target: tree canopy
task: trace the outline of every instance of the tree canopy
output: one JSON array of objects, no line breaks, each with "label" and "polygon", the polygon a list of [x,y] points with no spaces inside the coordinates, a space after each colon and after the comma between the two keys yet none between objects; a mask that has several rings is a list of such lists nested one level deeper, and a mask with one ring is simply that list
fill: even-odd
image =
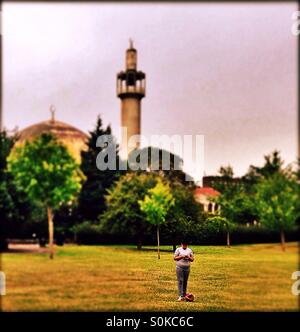
[{"label": "tree canopy", "polygon": [[128,234],[128,236],[137,238],[138,248],[141,248],[144,233],[149,230],[149,226],[144,221],[144,215],[141,213],[138,201],[143,199],[149,190],[155,186],[158,180],[158,175],[149,172],[131,172],[124,175],[116,182],[112,188],[108,190],[106,197],[107,210],[100,216],[100,224],[102,229],[110,233]]},{"label": "tree canopy", "polygon": [[159,237],[159,226],[164,223],[165,223],[167,214],[169,209],[174,205],[174,199],[170,189],[169,184],[164,184],[160,178],[154,188],[149,189],[143,200],[139,200],[140,209],[144,212],[146,216],[146,220],[153,225],[157,225],[157,234],[158,254],[158,258],[160,258],[159,248],[160,244]]},{"label": "tree canopy", "polygon": [[285,248],[285,241],[284,232],[289,230],[295,227],[296,221],[299,217],[299,204],[300,206],[299,198],[300,194],[299,187],[292,175],[287,169],[286,172],[276,173],[260,182],[256,185],[256,197],[255,202],[258,212],[260,221],[266,228],[280,232],[281,236],[281,240],[283,251]]},{"label": "tree canopy", "polygon": [[83,175],[80,170],[79,166],[70,154],[65,146],[59,142],[53,135],[47,134],[43,134],[32,141],[26,141],[24,145],[16,146],[8,158],[8,170],[12,175],[16,186],[18,190],[27,194],[28,198],[32,201],[42,205],[47,209],[49,228],[49,242],[51,249],[50,258],[53,258],[53,211],[58,210],[63,204],[72,204],[81,188],[81,182],[83,179]]},{"label": "tree canopy", "polygon": [[112,134],[110,126],[103,128],[101,117],[98,116],[94,130],[89,132],[89,139],[87,143],[87,150],[81,152],[81,156],[82,160],[81,165],[81,170],[86,178],[79,196],[78,213],[81,221],[86,220],[96,222],[99,216],[105,209],[105,195],[107,194],[107,190],[112,186],[113,182],[119,178],[120,172],[116,170],[101,170],[97,169],[96,164],[97,155],[102,151],[106,149],[97,145],[97,139],[103,135],[110,135]]}]

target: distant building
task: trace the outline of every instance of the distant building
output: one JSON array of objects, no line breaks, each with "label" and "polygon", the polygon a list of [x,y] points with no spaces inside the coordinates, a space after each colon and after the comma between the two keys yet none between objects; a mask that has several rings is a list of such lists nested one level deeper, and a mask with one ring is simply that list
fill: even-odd
[{"label": "distant building", "polygon": [[245,181],[243,178],[233,177],[214,176],[204,176],[202,180],[203,187],[213,187],[217,185],[235,184],[244,183]]},{"label": "distant building", "polygon": [[202,207],[204,212],[207,212],[214,213],[218,212],[220,208],[218,204],[214,202],[211,201],[212,198],[217,198],[220,194],[221,193],[211,187],[197,187],[194,192],[194,196],[196,201],[201,204]]},{"label": "distant building", "polygon": [[17,145],[23,144],[26,141],[31,140],[39,136],[44,133],[52,134],[57,137],[58,141],[65,145],[68,150],[77,162],[81,163],[81,151],[87,149],[87,144],[88,137],[85,133],[78,129],[66,123],[56,120],[54,116],[54,112],[55,111],[51,110],[52,115],[50,120],[44,121],[30,126],[22,130],[17,133],[19,138],[16,144]]}]

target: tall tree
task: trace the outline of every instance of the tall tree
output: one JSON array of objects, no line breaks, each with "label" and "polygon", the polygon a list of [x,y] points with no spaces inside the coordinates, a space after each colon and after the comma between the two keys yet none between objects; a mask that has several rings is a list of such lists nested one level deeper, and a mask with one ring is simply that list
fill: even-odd
[{"label": "tall tree", "polygon": [[29,216],[30,209],[27,201],[23,194],[18,193],[12,180],[12,176],[7,172],[7,159],[17,139],[17,135],[9,135],[5,130],[0,132],[0,251],[7,248],[7,238],[10,234],[10,231],[16,227],[16,221],[24,221],[24,217],[25,218]]},{"label": "tall tree", "polygon": [[69,153],[64,145],[58,142],[54,136],[47,134],[43,134],[29,143],[28,141],[23,145],[15,148],[8,158],[8,170],[13,176],[16,187],[21,191],[26,193],[29,199],[34,202],[38,202],[44,206],[47,211],[49,235],[50,258],[53,259],[54,253],[53,248],[54,232],[53,215],[54,211],[59,209],[63,204],[72,203],[75,199],[80,190],[83,177],[78,165]]},{"label": "tall tree", "polygon": [[12,218],[14,212],[13,211],[14,206],[13,201],[9,188],[10,177],[7,173],[7,158],[15,142],[15,137],[9,137],[6,131],[1,131],[0,134],[0,238],[0,243],[1,241],[0,247],[4,245],[4,239],[5,223]]},{"label": "tall tree", "polygon": [[253,183],[257,183],[259,179],[263,178],[267,178],[274,175],[274,174],[279,173],[283,170],[282,169],[284,162],[281,157],[279,151],[275,150],[271,154],[263,156],[265,161],[262,167],[251,165],[247,173],[244,177],[244,179],[248,180]]},{"label": "tall tree", "polygon": [[[231,232],[234,230],[235,222],[237,222],[236,215],[235,217],[236,211],[236,198],[238,194],[235,187],[235,191],[231,190],[224,191],[221,195],[214,199],[219,204],[221,208],[220,209],[219,216],[216,216],[219,222],[223,221],[222,222],[222,226],[225,228],[227,236],[226,237],[227,246],[230,247],[231,244],[230,237]],[[217,219],[212,219],[215,220]]]},{"label": "tall tree", "polygon": [[207,220],[209,223],[209,227],[213,228],[215,232],[219,232],[220,230],[225,229],[227,235],[226,237],[226,241],[227,247],[230,247],[231,246],[230,237],[230,233],[234,227],[235,226],[228,218],[220,216],[219,214],[215,215],[210,215],[207,219]]},{"label": "tall tree", "polygon": [[[231,244],[230,237],[231,232],[234,230],[236,224],[245,222],[250,220],[245,220],[240,217],[246,214],[251,220],[252,216],[251,211],[249,212],[248,198],[245,192],[245,184],[239,179],[235,179],[231,177],[233,174],[232,168],[229,170],[223,172],[222,169],[226,169],[221,167],[220,172],[224,174],[220,177],[225,181],[217,181],[213,187],[221,193],[218,197],[211,199],[214,201],[220,206],[219,216],[212,220],[220,222],[220,225],[225,228],[227,235],[227,245],[229,248]],[[246,211],[242,210],[245,206]]]},{"label": "tall tree", "polygon": [[175,251],[177,245],[182,237],[188,237],[203,220],[202,215],[201,207],[199,203],[195,201],[193,189],[179,183],[170,182],[172,192],[175,202],[171,209],[169,209],[166,219],[166,223],[162,227],[162,231],[167,234],[171,235],[171,238],[173,247],[173,251]]},{"label": "tall tree", "polygon": [[158,259],[160,259],[160,238],[159,233],[160,225],[165,224],[167,214],[170,207],[174,205],[174,199],[170,189],[169,184],[164,184],[160,179],[153,188],[149,189],[143,200],[139,200],[140,209],[144,212],[146,216],[146,220],[151,224],[156,226],[157,230],[157,241]]},{"label": "tall tree", "polygon": [[[82,159],[81,165],[81,169],[86,178],[79,196],[78,212],[81,220],[86,220],[96,222],[99,216],[105,209],[105,196],[108,190],[112,185],[120,176],[120,172],[116,170],[99,170],[96,166],[96,160],[99,153],[106,149],[105,147],[97,146],[97,139],[103,135],[112,135],[110,125],[103,129],[101,117],[99,115],[94,130],[89,132],[89,139],[87,143],[88,148],[87,151],[82,151],[81,155]],[[118,154],[117,156],[117,166],[118,164]]]},{"label": "tall tree", "polygon": [[228,165],[229,166],[221,166],[218,172],[219,172],[220,175],[224,178],[229,178],[229,179],[233,178],[234,172],[232,166]]},{"label": "tall tree", "polygon": [[[170,181],[173,185],[176,183],[191,187],[194,187],[194,181],[187,181],[187,177],[191,179],[193,178],[187,174],[183,170],[183,160],[177,155],[169,151],[162,149],[150,146],[136,151],[135,153],[139,153],[139,156],[136,161],[140,164],[141,169],[150,171],[156,173]],[[141,155],[145,155],[147,158],[140,158]]]},{"label": "tall tree", "polygon": [[266,179],[261,180],[256,186],[256,204],[260,221],[266,228],[280,232],[280,238],[282,250],[285,251],[285,232],[288,230],[293,229],[299,216],[299,194],[300,196],[299,186],[294,177],[287,168],[284,172],[274,174]]},{"label": "tall tree", "polygon": [[106,232],[119,235],[121,234],[136,238],[137,240],[137,247],[140,251],[142,247],[143,238],[146,232],[150,231],[150,226],[144,222],[144,217],[140,210],[138,201],[143,199],[147,193],[149,189],[154,187],[158,180],[158,175],[148,172],[131,172],[120,177],[120,178],[108,192],[106,196],[106,202],[107,208],[101,216],[100,214],[100,227]]}]

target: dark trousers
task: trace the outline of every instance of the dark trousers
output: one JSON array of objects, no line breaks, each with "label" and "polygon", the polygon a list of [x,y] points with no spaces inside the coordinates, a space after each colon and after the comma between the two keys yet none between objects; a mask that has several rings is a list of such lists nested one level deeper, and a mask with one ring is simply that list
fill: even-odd
[{"label": "dark trousers", "polygon": [[186,294],[188,278],[189,277],[190,269],[185,269],[178,266],[176,266],[176,272],[178,283],[178,290],[179,296],[184,297]]}]

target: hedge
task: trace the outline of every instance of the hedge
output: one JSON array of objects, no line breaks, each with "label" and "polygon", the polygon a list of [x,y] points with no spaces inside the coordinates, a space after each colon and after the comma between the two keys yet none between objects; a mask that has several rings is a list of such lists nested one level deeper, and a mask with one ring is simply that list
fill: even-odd
[{"label": "hedge", "polygon": [[[85,222],[74,227],[75,239],[78,244],[94,245],[107,244],[136,244],[136,239],[125,234],[110,234],[103,232],[99,226],[89,222]],[[280,236],[278,232],[268,230],[261,227],[253,226],[252,227],[238,226],[231,234],[231,241],[232,245],[237,244],[271,243],[280,242]],[[191,244],[198,245],[226,245],[226,231],[214,232],[209,229],[199,229],[194,231],[193,231],[188,235]],[[166,230],[162,229],[161,232],[161,245],[172,245],[174,241],[176,244],[180,244],[180,233],[175,236]],[[143,245],[156,245],[156,233],[154,228],[152,234],[144,234]],[[286,233],[286,241],[299,241],[299,233],[296,229]]]}]

